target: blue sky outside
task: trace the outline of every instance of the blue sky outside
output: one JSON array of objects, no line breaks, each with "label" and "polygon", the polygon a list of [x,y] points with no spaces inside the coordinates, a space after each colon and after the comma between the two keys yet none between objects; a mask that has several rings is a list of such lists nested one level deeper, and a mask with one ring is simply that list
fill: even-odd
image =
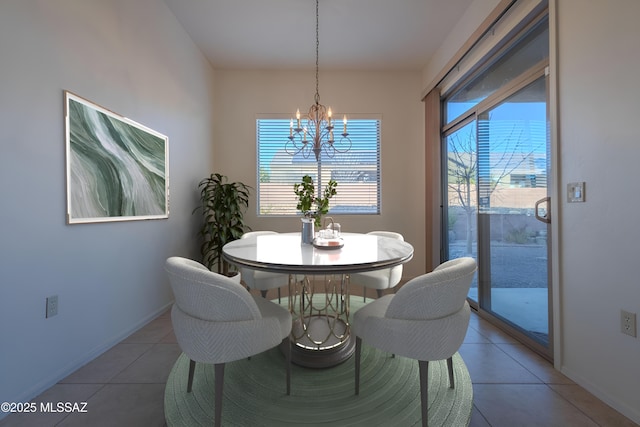
[{"label": "blue sky outside", "polygon": [[[488,130],[494,141],[502,141],[517,136],[520,141],[512,141],[506,144],[498,144],[491,147],[493,151],[499,150],[504,151],[542,154],[546,153],[546,103],[542,102],[507,102],[500,105],[489,112]],[[466,125],[455,133],[460,140],[465,140],[475,133],[475,126]],[[449,107],[450,114],[459,115],[468,110],[470,104],[465,103],[464,105],[457,105]]]}]

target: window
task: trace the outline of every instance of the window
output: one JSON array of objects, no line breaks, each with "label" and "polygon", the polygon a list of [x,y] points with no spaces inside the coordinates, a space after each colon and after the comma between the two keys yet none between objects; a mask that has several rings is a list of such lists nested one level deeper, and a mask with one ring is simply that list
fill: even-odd
[{"label": "window", "polygon": [[336,196],[331,199],[329,214],[380,214],[380,119],[349,119],[349,134],[352,144],[351,149],[344,153],[336,153],[333,158],[328,158],[324,152],[319,162],[313,155],[306,159],[300,154],[293,156],[285,152],[285,143],[289,134],[290,119],[286,119],[257,119],[257,182],[258,216],[293,215],[299,214],[296,209],[297,199],[293,191],[294,184],[301,181],[302,177],[307,174],[313,178],[317,191],[321,192],[331,178],[338,183]]},{"label": "window", "polygon": [[467,83],[446,99],[445,107],[443,111],[445,123],[450,124],[471,110],[488,97],[507,85],[512,80],[541,61],[548,61],[549,34],[547,20],[544,25],[538,25],[522,39],[517,41],[517,47],[506,50],[497,58],[483,69],[477,75],[473,75],[469,82]]}]

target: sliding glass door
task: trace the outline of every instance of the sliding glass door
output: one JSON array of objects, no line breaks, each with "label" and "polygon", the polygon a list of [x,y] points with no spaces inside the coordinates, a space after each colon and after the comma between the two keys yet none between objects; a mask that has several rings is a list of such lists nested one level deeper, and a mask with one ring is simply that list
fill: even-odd
[{"label": "sliding glass door", "polygon": [[510,51],[487,65],[477,77],[469,79],[443,101],[444,126],[443,131],[443,208],[443,260],[472,255],[478,262],[478,272],[468,296],[473,307],[503,325],[544,354],[551,356],[549,279],[551,222],[548,213],[550,207],[547,186],[550,181],[550,143],[548,135],[547,81],[548,27],[545,19],[519,39]]},{"label": "sliding glass door", "polygon": [[469,298],[481,308],[514,326],[544,347],[549,345],[549,306],[548,302],[549,252],[548,239],[549,233],[547,187],[549,166],[547,128],[546,78],[543,74],[496,105],[475,115],[447,133],[444,139],[447,156],[447,214],[446,251],[448,259],[471,256],[478,260],[479,274],[470,291]]},{"label": "sliding glass door", "polygon": [[545,78],[543,75],[496,106],[481,114],[478,119],[478,187],[479,201],[478,216],[480,249],[483,253],[480,281],[483,292],[478,296],[478,301],[482,307],[517,327],[544,346],[548,346],[549,328],[548,283],[548,244],[549,224],[547,220],[548,145],[546,128],[547,120],[546,89]]}]

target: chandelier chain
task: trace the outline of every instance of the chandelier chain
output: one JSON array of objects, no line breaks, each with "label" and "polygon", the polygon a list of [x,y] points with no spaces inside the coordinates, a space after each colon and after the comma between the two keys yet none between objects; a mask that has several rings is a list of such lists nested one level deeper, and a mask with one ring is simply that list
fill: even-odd
[{"label": "chandelier chain", "polygon": [[[300,154],[306,159],[313,153],[319,162],[323,150],[327,156],[331,158],[337,153],[344,153],[350,150],[352,144],[347,131],[347,120],[345,115],[343,121],[344,127],[339,139],[334,139],[334,125],[332,118],[331,108],[327,109],[324,105],[320,104],[319,85],[319,0],[316,0],[316,52],[315,73],[316,83],[315,102],[310,108],[305,118],[302,117],[299,110],[296,111],[296,124],[294,128],[294,118],[290,120],[289,136],[285,146],[285,151],[292,156]],[[305,126],[301,119],[307,121]],[[311,138],[310,142],[307,137]]]},{"label": "chandelier chain", "polygon": [[319,91],[319,0],[316,0],[316,64],[315,62],[316,68],[316,83],[315,104],[319,104],[320,100]]}]

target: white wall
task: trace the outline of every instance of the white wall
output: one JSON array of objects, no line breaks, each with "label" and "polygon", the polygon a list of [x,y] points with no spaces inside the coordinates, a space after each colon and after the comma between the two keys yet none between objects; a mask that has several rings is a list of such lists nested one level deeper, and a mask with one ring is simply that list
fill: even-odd
[{"label": "white wall", "polygon": [[[424,208],[424,119],[423,106],[420,100],[421,76],[420,71],[408,72],[324,71],[320,68],[320,88],[321,102],[331,107],[337,116],[369,113],[382,115],[382,215],[336,216],[342,226],[343,231],[362,232],[378,229],[394,230],[402,233],[415,249],[414,259],[405,266],[404,277],[409,278],[425,273]],[[217,70],[215,82],[216,130],[215,169],[231,179],[256,187],[256,135],[255,122],[257,114],[283,114],[290,117],[298,107],[303,112],[313,103],[315,90],[315,71],[255,71]],[[257,217],[254,190],[246,221],[254,230],[299,231],[301,223],[297,217],[275,218]]]},{"label": "white wall", "polygon": [[577,181],[586,181],[586,204],[569,204],[560,199],[560,277],[562,340],[561,371],[640,424],[640,339],[620,334],[620,309],[640,314],[640,290],[637,267],[640,238],[637,214],[640,210],[640,200],[637,195],[637,173],[640,156],[638,117],[640,98],[640,28],[636,19],[640,14],[640,3],[636,0],[616,0],[612,2],[573,0],[557,1],[558,45],[560,187],[562,198],[566,198],[566,183]]},{"label": "white wall", "polygon": [[[198,256],[194,237],[197,218],[190,215],[197,199],[197,182],[210,171],[213,138],[211,97],[213,78],[211,68],[162,2],[154,0],[2,0],[0,6],[0,276],[0,401],[26,401],[110,347],[167,307],[172,298],[163,269],[165,257],[176,254]],[[66,226],[65,158],[63,96],[66,89],[169,136],[171,210],[170,219]],[[59,315],[45,320],[45,297],[59,295]]]},{"label": "white wall", "polygon": [[422,73],[422,83],[425,91],[429,91],[433,88],[425,88],[430,84],[437,83],[434,80],[454,54],[458,50],[463,46],[494,8],[499,4],[500,0],[474,0],[450,32],[442,44],[428,61],[428,62]]}]

